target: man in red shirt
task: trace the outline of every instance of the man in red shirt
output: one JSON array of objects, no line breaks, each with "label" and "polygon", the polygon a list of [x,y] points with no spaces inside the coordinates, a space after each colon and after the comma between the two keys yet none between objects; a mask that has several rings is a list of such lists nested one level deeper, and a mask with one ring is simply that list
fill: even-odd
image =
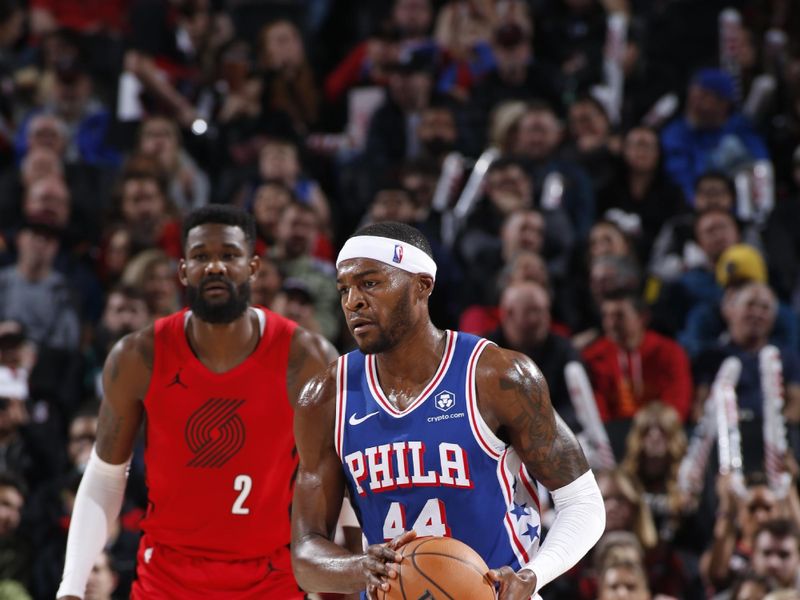
[{"label": "man in red shirt", "polygon": [[645,404],[654,400],[660,400],[674,407],[685,422],[689,413],[693,389],[689,361],[684,351],[677,343],[646,328],[645,308],[641,299],[633,293],[608,295],[601,303],[602,324],[604,335],[584,350],[583,358],[588,368],[598,407],[603,420],[629,419]]},{"label": "man in red shirt", "polygon": [[197,598],[298,600],[305,598],[292,577],[289,549],[290,537],[289,517],[296,458],[292,425],[295,402],[303,385],[334,357],[328,342],[272,312],[249,304],[250,286],[259,268],[259,258],[254,254],[255,224],[248,214],[229,206],[209,205],[188,215],[183,230],[185,258],[180,262],[178,275],[187,290],[189,308],[159,320],[154,325],[121,338],[110,353],[103,371],[103,395],[96,442],[77,495],[71,521],[63,579],[57,598],[82,599],[93,563],[106,542],[109,524],[117,517],[124,494],[127,467],[139,429],[146,415],[145,463],[148,489],[148,509],[144,521],[132,598],[187,600]]}]

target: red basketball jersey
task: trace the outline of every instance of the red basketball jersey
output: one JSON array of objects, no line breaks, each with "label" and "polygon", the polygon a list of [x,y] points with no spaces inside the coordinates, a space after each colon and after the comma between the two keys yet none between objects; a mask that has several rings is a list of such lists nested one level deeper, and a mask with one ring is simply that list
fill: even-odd
[{"label": "red basketball jersey", "polygon": [[146,440],[145,459],[149,506],[142,527],[154,541],[191,555],[234,560],[268,556],[290,543],[290,508],[293,478],[297,463],[293,434],[293,413],[287,394],[286,376],[290,343],[296,324],[265,309],[266,324],[257,348],[243,363],[220,375],[207,369],[192,352],[185,334],[186,310],[156,321],[153,375],[144,402],[146,414]]}]

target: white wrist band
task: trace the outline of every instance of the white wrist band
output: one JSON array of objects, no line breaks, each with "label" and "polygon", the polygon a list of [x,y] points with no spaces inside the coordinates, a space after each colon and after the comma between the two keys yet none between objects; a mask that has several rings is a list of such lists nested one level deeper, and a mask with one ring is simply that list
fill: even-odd
[{"label": "white wrist band", "polygon": [[128,463],[114,465],[101,460],[93,447],[92,452],[77,493],[71,518],[66,551],[66,556],[62,580],[56,597],[69,596],[84,597],[87,581],[96,559],[107,543],[108,535],[114,520],[118,518],[122,503],[126,484]]},{"label": "white wrist band", "polygon": [[532,560],[522,567],[533,571],[536,576],[536,592],[577,563],[596,543],[605,529],[605,508],[602,496],[595,480],[593,473],[589,470],[569,484],[551,492],[553,499],[556,516],[540,550]]},{"label": "white wrist band", "polygon": [[363,235],[351,237],[346,241],[337,258],[336,264],[337,268],[343,261],[356,258],[366,258],[375,260],[411,273],[425,273],[430,275],[435,279],[437,268],[435,261],[422,250],[408,243],[385,237]]}]

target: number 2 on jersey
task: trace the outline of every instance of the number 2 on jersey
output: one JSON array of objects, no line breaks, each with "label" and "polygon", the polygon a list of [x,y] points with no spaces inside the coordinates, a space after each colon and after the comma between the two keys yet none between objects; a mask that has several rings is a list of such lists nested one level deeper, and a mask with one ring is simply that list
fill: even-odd
[{"label": "number 2 on jersey", "polygon": [[242,474],[236,476],[233,486],[235,491],[239,491],[240,492],[233,505],[231,510],[232,514],[241,515],[246,515],[250,513],[250,508],[244,507],[244,503],[248,496],[252,488],[252,478],[248,475]]},{"label": "number 2 on jersey", "polygon": [[[450,536],[450,529],[447,524],[445,505],[440,499],[432,498],[426,502],[411,528],[420,536]],[[398,502],[392,502],[387,513],[383,528],[384,541],[390,541],[407,530],[406,523],[406,510],[404,505]]]}]

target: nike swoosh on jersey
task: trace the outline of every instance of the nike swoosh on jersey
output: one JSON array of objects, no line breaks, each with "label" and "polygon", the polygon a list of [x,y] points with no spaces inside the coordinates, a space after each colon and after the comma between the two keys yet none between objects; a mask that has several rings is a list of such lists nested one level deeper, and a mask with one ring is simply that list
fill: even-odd
[{"label": "nike swoosh on jersey", "polygon": [[364,416],[360,418],[355,415],[357,414],[352,414],[349,420],[349,425],[353,426],[357,425],[365,421],[371,417],[379,414],[379,411],[375,411]]}]

